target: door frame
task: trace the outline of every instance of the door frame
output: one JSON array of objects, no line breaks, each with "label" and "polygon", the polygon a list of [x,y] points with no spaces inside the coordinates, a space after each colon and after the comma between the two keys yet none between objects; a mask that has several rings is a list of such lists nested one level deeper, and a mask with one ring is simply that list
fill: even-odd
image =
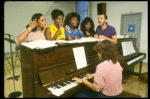
[{"label": "door frame", "polygon": [[[120,35],[123,35],[123,31],[122,33],[123,29],[122,30],[123,25],[123,16],[130,15],[132,15],[141,14],[141,23],[140,21],[141,25],[140,27],[142,26],[142,13],[144,12],[136,12],[134,13],[130,12],[132,13],[122,14],[121,15],[121,24],[120,31]],[[140,33],[141,33],[141,29],[140,29]]]}]

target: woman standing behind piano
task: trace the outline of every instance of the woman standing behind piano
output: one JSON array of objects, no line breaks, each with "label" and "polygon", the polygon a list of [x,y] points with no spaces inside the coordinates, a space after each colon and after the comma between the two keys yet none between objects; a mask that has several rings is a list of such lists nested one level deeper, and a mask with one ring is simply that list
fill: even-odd
[{"label": "woman standing behind piano", "polygon": [[85,35],[79,30],[81,29],[78,28],[80,20],[80,15],[79,14],[75,12],[70,12],[72,13],[68,13],[65,19],[64,23],[63,27],[64,25],[66,38],[68,40],[72,40],[79,39]]},{"label": "woman standing behind piano", "polygon": [[80,27],[82,28],[80,28],[83,33],[85,37],[94,37],[94,36],[96,33],[94,29],[94,24],[93,20],[89,17],[87,17],[81,22],[81,26]]},{"label": "woman standing behind piano", "polygon": [[26,26],[26,29],[24,30],[23,31],[21,34],[19,34],[15,40],[17,44],[23,42],[24,41],[28,42],[37,40],[41,39],[46,40],[43,32],[42,31],[46,26],[46,21],[44,15],[40,13],[37,13],[32,16],[30,24]]},{"label": "woman standing behind piano", "polygon": [[[113,98],[119,98],[121,93],[122,93],[123,88],[122,85],[122,70],[123,70],[121,66],[117,60],[117,48],[115,44],[110,41],[106,40],[103,40],[95,45],[93,49],[98,52],[98,55],[101,61],[101,63],[97,65],[96,69],[95,76],[92,75],[87,73],[84,79],[79,78],[75,77],[71,79],[74,80],[78,83],[83,83],[88,87],[93,90],[93,91],[86,93],[80,93],[76,96],[79,98]],[[92,83],[87,80],[92,78],[94,78],[94,82]]]},{"label": "woman standing behind piano", "polygon": [[59,27],[62,26],[62,25],[64,21],[64,15],[63,11],[56,9],[52,11],[51,14],[52,19],[54,23],[55,24],[53,24],[50,26],[46,26],[46,28],[44,30],[45,38],[48,40],[65,40],[66,39],[65,35],[65,31],[63,27]]}]

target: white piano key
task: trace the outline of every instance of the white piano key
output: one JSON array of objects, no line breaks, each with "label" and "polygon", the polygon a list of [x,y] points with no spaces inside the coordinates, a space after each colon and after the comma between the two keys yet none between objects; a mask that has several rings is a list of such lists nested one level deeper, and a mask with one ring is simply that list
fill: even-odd
[{"label": "white piano key", "polygon": [[59,89],[57,90],[65,91],[74,87],[78,85],[77,83],[73,83],[73,82],[70,84],[65,85],[67,86],[62,87]]},{"label": "white piano key", "polygon": [[[67,85],[63,87],[61,85],[61,88],[57,89],[51,88],[53,87],[48,88],[48,90],[50,90],[54,95],[58,96],[59,94],[59,96],[65,92],[63,91],[65,91],[74,87],[78,85],[77,83],[72,82],[71,84],[67,84]],[[58,86],[60,86],[59,84]],[[58,91],[58,95],[57,93]]]},{"label": "white piano key", "polygon": [[64,92],[57,89],[51,88],[51,87],[47,89],[51,91],[53,95],[59,96],[63,94]]},{"label": "white piano key", "polygon": [[144,55],[141,55],[127,62],[128,66],[129,65],[134,62],[144,57]]},{"label": "white piano key", "polygon": [[[78,85],[78,83],[68,81],[66,81],[71,83],[69,84],[68,84],[64,82],[64,83],[67,84],[66,86],[56,85],[62,87],[58,89],[59,88],[53,87],[48,88],[48,90],[50,90],[54,95],[59,96],[64,93],[64,91],[68,90]],[[91,74],[94,75],[95,75],[95,73]],[[84,78],[85,78],[85,77],[84,76]]]}]

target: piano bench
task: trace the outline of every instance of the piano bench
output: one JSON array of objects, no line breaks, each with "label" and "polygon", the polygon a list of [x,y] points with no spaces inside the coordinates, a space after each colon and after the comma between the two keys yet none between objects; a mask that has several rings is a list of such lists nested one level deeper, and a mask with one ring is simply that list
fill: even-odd
[{"label": "piano bench", "polygon": [[142,73],[139,78],[140,81],[144,83],[147,83],[148,85],[148,72],[144,72],[146,73]]}]

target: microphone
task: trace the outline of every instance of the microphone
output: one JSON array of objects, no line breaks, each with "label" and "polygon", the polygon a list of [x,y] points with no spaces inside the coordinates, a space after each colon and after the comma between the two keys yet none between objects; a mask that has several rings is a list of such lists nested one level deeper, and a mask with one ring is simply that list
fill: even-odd
[{"label": "microphone", "polygon": [[10,39],[11,37],[12,35],[15,40],[15,37],[13,35],[4,33],[4,35],[8,35]]},{"label": "microphone", "polygon": [[3,35],[9,35],[10,37],[10,34],[3,33],[5,34]]}]

